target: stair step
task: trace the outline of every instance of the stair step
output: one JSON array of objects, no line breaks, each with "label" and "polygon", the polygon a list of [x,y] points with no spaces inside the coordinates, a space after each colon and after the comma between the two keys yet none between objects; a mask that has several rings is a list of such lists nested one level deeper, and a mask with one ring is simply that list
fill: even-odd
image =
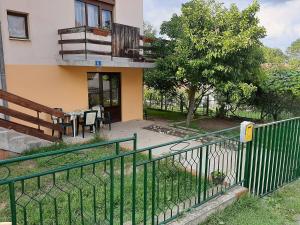
[{"label": "stair step", "polygon": [[0,149],[7,149],[8,147],[8,146],[9,140],[8,142],[9,131],[7,130],[2,130],[1,128],[0,133]]}]

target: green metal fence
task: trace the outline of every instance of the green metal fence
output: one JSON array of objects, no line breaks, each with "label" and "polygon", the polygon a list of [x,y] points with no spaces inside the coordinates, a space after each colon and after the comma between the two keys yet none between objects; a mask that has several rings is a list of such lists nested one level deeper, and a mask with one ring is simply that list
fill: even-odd
[{"label": "green metal fence", "polygon": [[300,118],[294,118],[292,119],[267,124],[256,126],[254,132],[254,137],[253,141],[247,144],[247,156],[246,165],[245,186],[249,188],[251,193],[261,196],[265,195],[277,189],[283,185],[299,178],[300,174]]},{"label": "green metal fence", "polygon": [[[136,150],[136,136],[116,141],[77,147],[65,150],[17,158],[4,161],[0,161],[0,169],[7,171],[6,175],[0,179],[0,221],[11,221],[13,225],[52,224],[162,224],[180,215],[185,211],[197,206],[222,193],[227,189],[243,182],[245,151],[245,146],[239,142],[236,128],[204,135],[200,135],[161,145]],[[112,154],[89,158],[89,154],[102,150],[105,146],[110,146]],[[133,151],[125,152],[120,150],[120,143],[133,142]],[[19,170],[21,163],[25,163],[23,168],[30,168],[34,165],[41,164],[45,167],[30,172]],[[69,155],[73,159],[64,163],[61,157]],[[53,160],[61,163],[54,166]],[[71,154],[80,154],[74,158]],[[51,167],[47,166],[50,161]]]},{"label": "green metal fence", "polygon": [[[200,205],[221,194],[226,190],[240,184],[249,187],[250,192],[257,195],[264,195],[299,177],[300,173],[300,117],[279,122],[256,126],[252,143],[243,144],[239,140],[239,127],[229,129],[208,134],[195,136],[164,144],[137,149],[137,136],[113,141],[73,147],[63,150],[38,154],[0,161],[0,222],[11,221],[13,225],[53,224],[57,225],[120,224],[164,224],[179,216],[184,212]],[[120,147],[125,143],[132,145],[132,151],[125,151]]]}]

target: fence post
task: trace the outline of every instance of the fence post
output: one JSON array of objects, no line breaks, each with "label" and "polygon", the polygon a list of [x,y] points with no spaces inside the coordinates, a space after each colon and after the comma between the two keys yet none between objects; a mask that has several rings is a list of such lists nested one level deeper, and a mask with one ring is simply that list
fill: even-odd
[{"label": "fence post", "polygon": [[251,154],[253,142],[253,139],[252,141],[247,143],[246,146],[246,157],[245,162],[244,179],[244,184],[243,186],[249,189],[250,180],[251,168]]},{"label": "fence post", "polygon": [[137,135],[135,132],[134,137],[134,145],[133,164],[132,182],[132,224],[135,225],[136,223],[136,214],[135,216],[136,210],[136,159],[137,141]]},{"label": "fence post", "polygon": [[207,176],[209,176],[208,173],[208,169],[209,153],[209,146],[206,146],[205,157],[205,171],[204,184],[203,197],[203,201],[206,201],[207,197],[207,186],[209,177]]},{"label": "fence post", "polygon": [[110,225],[113,225],[114,223],[114,206],[115,208],[114,203],[114,160],[110,160]]},{"label": "fence post", "polygon": [[14,184],[15,183],[11,182],[9,184],[9,189],[10,201],[11,215],[11,219],[12,225],[17,225],[16,204],[15,193],[15,189]]},{"label": "fence post", "polygon": [[116,149],[116,155],[119,155],[120,153],[120,142],[117,142],[115,147]]},{"label": "fence post", "polygon": [[156,206],[155,208],[156,202],[156,164],[154,160],[152,163],[152,200],[151,217],[151,225],[155,225],[155,220]]}]

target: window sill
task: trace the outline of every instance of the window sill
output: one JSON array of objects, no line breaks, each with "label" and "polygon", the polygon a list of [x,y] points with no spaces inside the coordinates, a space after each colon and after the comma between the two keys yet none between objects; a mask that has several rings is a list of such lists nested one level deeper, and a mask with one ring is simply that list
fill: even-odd
[{"label": "window sill", "polygon": [[9,40],[18,41],[24,41],[27,42],[25,41],[29,42],[32,41],[28,38],[17,38],[9,37]]}]

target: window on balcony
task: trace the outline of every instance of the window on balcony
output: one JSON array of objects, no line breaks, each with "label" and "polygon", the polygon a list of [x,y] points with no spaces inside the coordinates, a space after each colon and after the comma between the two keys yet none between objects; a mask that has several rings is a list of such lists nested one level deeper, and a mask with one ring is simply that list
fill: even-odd
[{"label": "window on balcony", "polygon": [[85,26],[86,24],[86,16],[85,7],[85,3],[84,3],[80,1],[75,1],[75,21],[76,27],[81,26]]},{"label": "window on balcony", "polygon": [[99,7],[94,5],[88,4],[87,3],[87,7],[88,11],[87,9],[88,22],[88,26],[93,27],[99,27]]},{"label": "window on balcony", "polygon": [[80,26],[84,26],[86,25],[90,27],[97,27],[107,29],[111,29],[112,23],[112,17],[113,19],[112,12],[113,6],[105,3],[101,3],[101,1],[85,0],[75,0],[75,24],[77,27]]},{"label": "window on balcony", "polygon": [[28,15],[24,13],[10,12],[11,11],[7,12],[8,20],[9,37],[11,38],[22,39],[29,39],[28,26]]},{"label": "window on balcony", "polygon": [[102,28],[111,29],[112,23],[112,12],[108,10],[102,10]]}]

